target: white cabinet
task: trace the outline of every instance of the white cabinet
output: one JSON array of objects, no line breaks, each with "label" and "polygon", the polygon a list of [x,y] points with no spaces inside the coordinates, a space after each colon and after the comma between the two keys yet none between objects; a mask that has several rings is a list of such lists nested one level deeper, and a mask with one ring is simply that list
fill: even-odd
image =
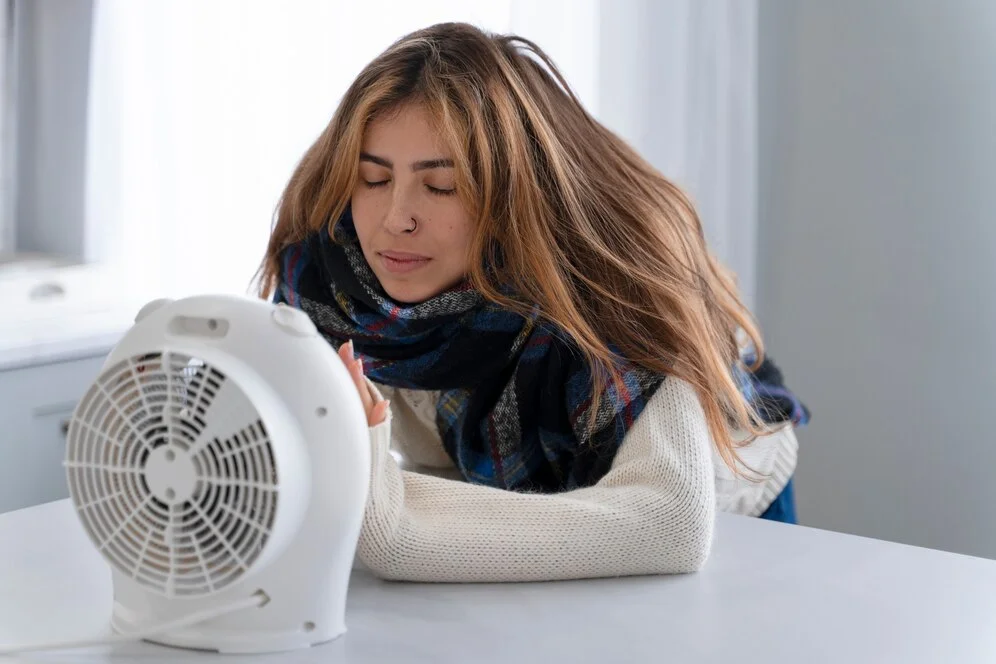
[{"label": "white cabinet", "polygon": [[0,513],[67,497],[68,493],[62,464],[65,450],[65,428],[76,404],[93,379],[98,375],[109,348],[92,351],[90,356],[47,363],[32,364],[0,371]]}]

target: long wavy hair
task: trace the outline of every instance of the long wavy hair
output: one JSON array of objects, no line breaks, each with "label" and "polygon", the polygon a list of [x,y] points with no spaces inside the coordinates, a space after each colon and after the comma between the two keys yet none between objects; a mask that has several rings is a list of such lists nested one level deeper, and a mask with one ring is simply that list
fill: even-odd
[{"label": "long wavy hair", "polygon": [[617,380],[620,359],[687,381],[698,393],[717,451],[732,469],[739,464],[736,448],[768,430],[742,393],[735,373],[747,344],[759,364],[764,346],[752,317],[739,298],[733,277],[708,250],[699,218],[688,196],[586,111],[551,60],[535,43],[516,35],[493,35],[462,23],[444,23],[411,33],[393,44],[362,71],[345,94],[329,124],[297,165],[283,194],[258,280],[259,295],[269,298],[278,283],[282,250],[341,218],[355,186],[364,131],[371,120],[407,104],[424,104],[454,155],[457,192],[476,224],[467,280],[487,299],[527,316],[534,308],[571,338],[593,368],[595,404],[611,381]]}]

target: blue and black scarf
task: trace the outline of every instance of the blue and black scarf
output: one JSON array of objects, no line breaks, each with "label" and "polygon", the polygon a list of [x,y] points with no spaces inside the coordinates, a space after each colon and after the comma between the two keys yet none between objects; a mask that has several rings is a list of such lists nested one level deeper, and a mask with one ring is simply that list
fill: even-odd
[{"label": "blue and black scarf", "polygon": [[[284,251],[276,300],[306,311],[328,341],[336,348],[351,339],[370,380],[395,387],[439,391],[436,421],[446,451],[466,481],[516,491],[557,492],[595,484],[608,470],[626,434],[665,378],[634,365],[623,366],[623,389],[609,388],[598,409],[592,428],[588,426],[592,397],[592,372],[576,347],[537,316],[525,317],[493,305],[468,286],[457,287],[418,304],[398,304],[383,291],[361,252],[348,209],[331,237],[325,230]],[[770,421],[806,422],[810,413],[785,389],[777,370],[768,362],[757,372],[743,375],[744,393]]]}]

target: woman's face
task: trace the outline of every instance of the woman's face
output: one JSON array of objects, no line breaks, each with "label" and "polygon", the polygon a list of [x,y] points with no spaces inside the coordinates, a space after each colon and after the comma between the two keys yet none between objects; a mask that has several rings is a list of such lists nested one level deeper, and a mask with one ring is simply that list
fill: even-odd
[{"label": "woman's face", "polygon": [[424,301],[460,283],[466,276],[472,235],[471,220],[455,190],[455,176],[452,158],[438,134],[432,128],[429,116],[421,106],[410,105],[370,123],[364,137],[357,185],[352,194],[352,212],[362,252],[387,294],[398,302],[413,303]]}]

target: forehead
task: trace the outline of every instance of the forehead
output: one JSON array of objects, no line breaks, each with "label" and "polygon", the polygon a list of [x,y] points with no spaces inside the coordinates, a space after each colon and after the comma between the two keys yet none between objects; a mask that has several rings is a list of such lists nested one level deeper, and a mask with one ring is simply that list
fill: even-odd
[{"label": "forehead", "polygon": [[420,159],[450,156],[450,151],[429,110],[422,105],[416,104],[409,104],[375,117],[368,125],[364,134],[363,151],[389,158],[393,155],[398,156],[412,156]]}]

